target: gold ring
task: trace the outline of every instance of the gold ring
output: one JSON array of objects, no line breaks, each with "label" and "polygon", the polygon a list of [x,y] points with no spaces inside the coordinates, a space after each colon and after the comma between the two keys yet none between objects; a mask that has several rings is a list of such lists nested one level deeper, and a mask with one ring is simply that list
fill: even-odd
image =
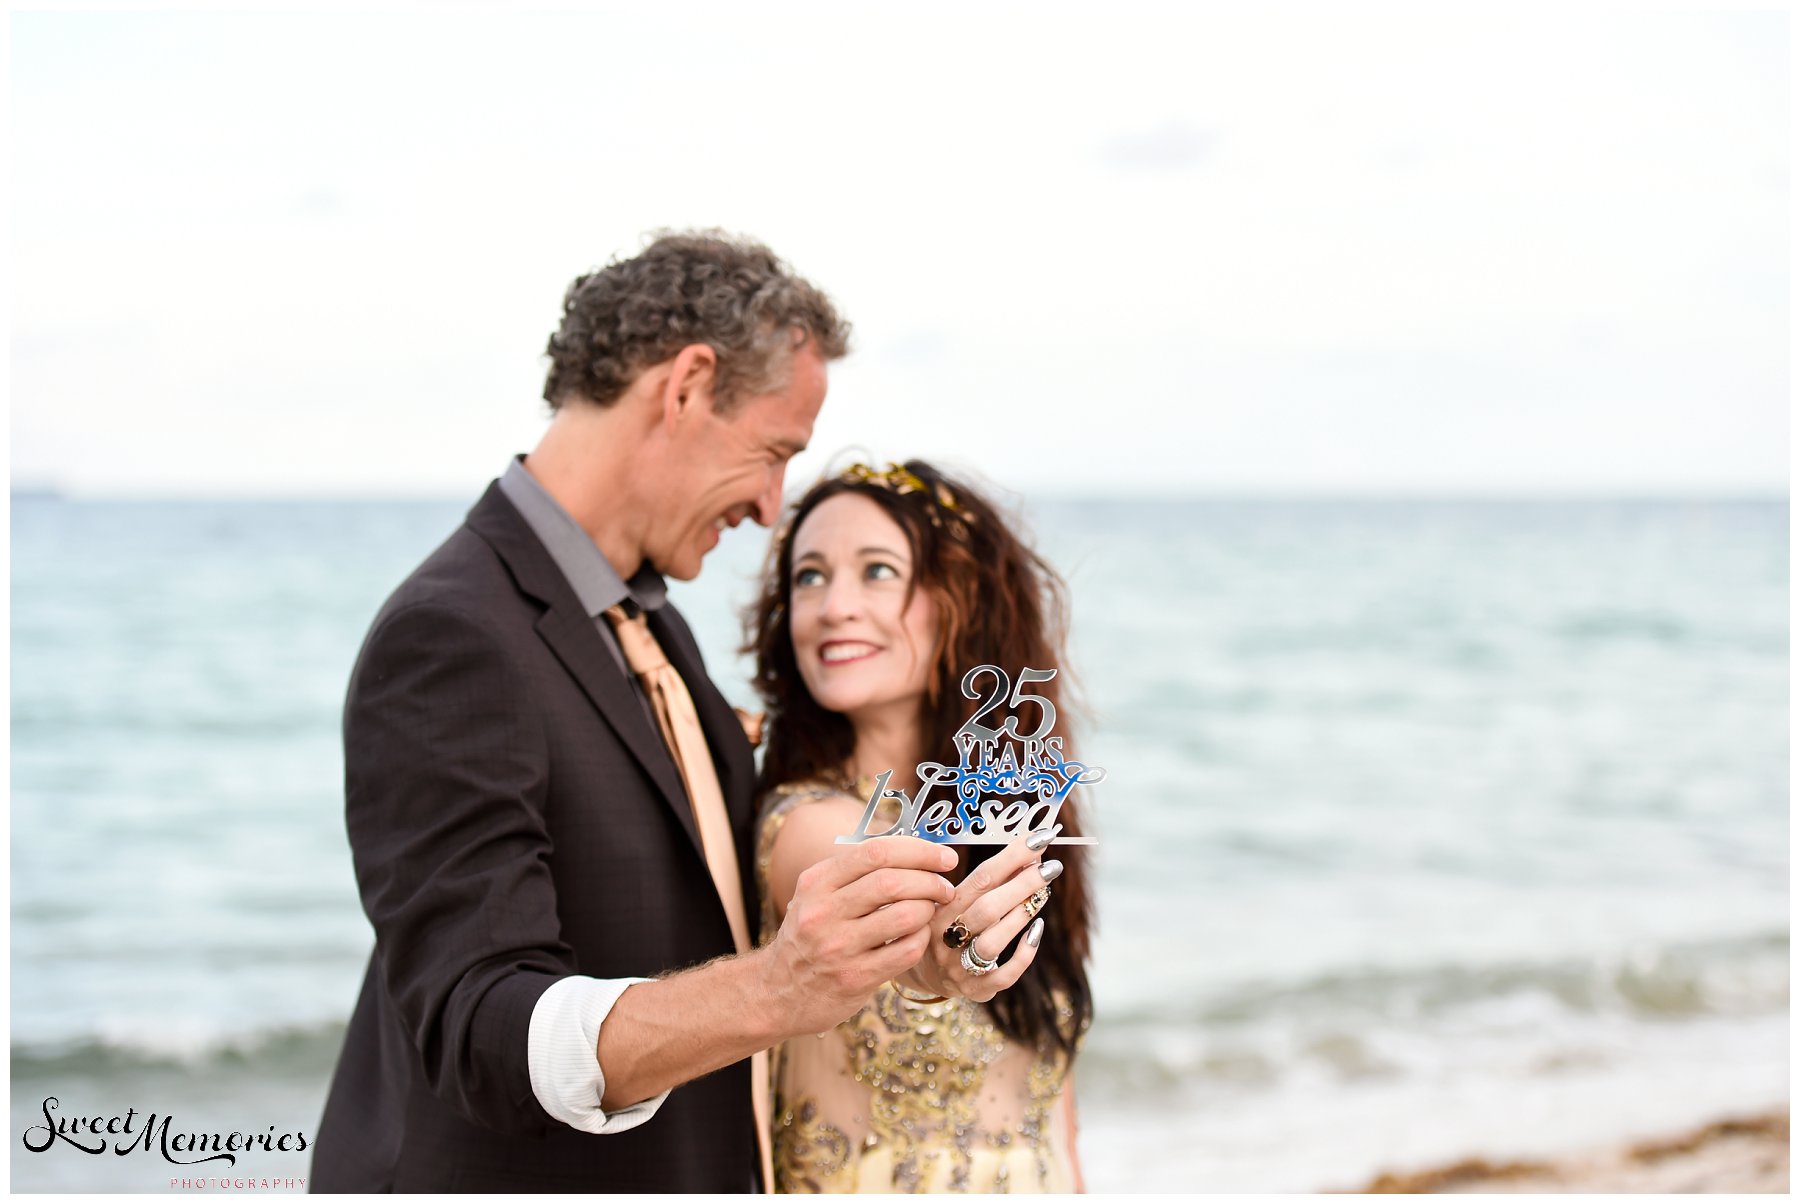
[{"label": "gold ring", "polygon": [[971,939],[971,933],[964,923],[963,918],[959,916],[950,922],[943,934],[944,943],[952,948],[960,949],[968,945]]},{"label": "gold ring", "polygon": [[1027,919],[1034,918],[1047,902],[1050,896],[1050,888],[1046,886],[1041,888],[1024,902],[1023,906]]}]

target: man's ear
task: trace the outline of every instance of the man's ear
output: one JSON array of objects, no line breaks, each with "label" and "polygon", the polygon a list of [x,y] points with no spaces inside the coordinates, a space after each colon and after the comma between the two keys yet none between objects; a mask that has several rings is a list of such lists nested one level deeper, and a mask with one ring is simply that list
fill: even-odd
[{"label": "man's ear", "polygon": [[673,358],[661,397],[664,423],[672,428],[683,416],[698,412],[696,406],[712,410],[717,366],[716,352],[707,344],[689,344]]}]

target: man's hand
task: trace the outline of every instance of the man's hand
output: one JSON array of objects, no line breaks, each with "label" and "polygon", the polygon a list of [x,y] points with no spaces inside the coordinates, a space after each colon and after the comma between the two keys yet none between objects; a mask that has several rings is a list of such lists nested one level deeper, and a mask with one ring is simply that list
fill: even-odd
[{"label": "man's hand", "polygon": [[[783,839],[818,828],[785,851],[806,857],[806,868],[794,876],[782,926],[768,946],[626,988],[600,1028],[596,1054],[605,1076],[602,1106],[609,1111],[645,1100],[794,1036],[827,1031],[865,1005],[878,985],[916,964],[934,935],[928,926],[939,905],[954,895],[942,873],[957,864],[953,851],[912,837],[887,837],[839,847],[830,843],[836,832],[847,830],[860,812],[853,800],[844,800],[854,814],[844,824],[823,805],[804,808],[784,825]],[[783,842],[778,842],[771,875],[785,889]],[[817,849],[832,850],[819,861]]]},{"label": "man's hand", "polygon": [[930,926],[939,908],[954,897],[952,885],[940,875],[957,865],[954,851],[913,837],[893,836],[843,846],[799,875],[780,928],[766,952],[767,997],[777,1003],[783,1027],[794,1033],[823,1032],[848,1018],[868,1002],[876,987],[918,964],[935,936]]}]

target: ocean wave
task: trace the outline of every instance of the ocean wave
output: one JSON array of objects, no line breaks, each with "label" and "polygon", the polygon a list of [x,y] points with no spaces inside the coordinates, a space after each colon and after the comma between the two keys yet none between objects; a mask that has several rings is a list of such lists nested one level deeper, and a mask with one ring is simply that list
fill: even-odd
[{"label": "ocean wave", "polygon": [[1783,930],[1714,939],[1627,948],[1605,956],[1482,965],[1444,965],[1391,969],[1378,967],[1332,972],[1294,981],[1248,983],[1173,1008],[1161,1003],[1127,1009],[1113,1019],[1122,1025],[1179,1022],[1206,1025],[1229,1024],[1277,1014],[1335,1014],[1400,1019],[1430,1018],[1487,1000],[1534,990],[1546,994],[1571,1012],[1594,1014],[1628,1013],[1647,1018],[1751,1014],[1787,1008],[1789,933]]},{"label": "ocean wave", "polygon": [[147,736],[170,736],[203,739],[230,738],[289,741],[312,739],[335,740],[340,729],[336,701],[306,709],[285,705],[246,706],[240,697],[236,709],[230,709],[224,701],[208,698],[172,702],[164,698],[158,708],[93,708],[27,700],[13,714],[14,740],[49,736],[62,743],[95,736],[112,742]]},{"label": "ocean wave", "polygon": [[11,1049],[12,1080],[58,1079],[72,1075],[108,1076],[124,1072],[227,1072],[238,1068],[259,1073],[311,1075],[330,1071],[343,1041],[345,1021],[332,1020],[305,1024],[285,1024],[262,1029],[227,1031],[162,1026],[111,1030],[52,1041],[14,1042]]},{"label": "ocean wave", "polygon": [[[1688,1020],[1725,1020],[1785,1014],[1789,1000],[1787,931],[1624,951],[1604,958],[1473,966],[1349,970],[1290,981],[1240,984],[1211,996],[1102,1007],[1085,1056],[1116,1078],[1148,1085],[1200,1079],[1240,1087],[1271,1083],[1302,1063],[1322,1068],[1343,1079],[1398,1073],[1391,1037],[1399,1032],[1429,1048],[1523,1033],[1571,1032],[1587,1022],[1667,1023]],[[334,1019],[247,1029],[168,1025],[101,1025],[100,1030],[57,1039],[13,1042],[12,1068],[15,1079],[49,1078],[74,1073],[254,1070],[314,1075],[330,1069],[341,1045],[345,1022]],[[1578,1066],[1587,1055],[1573,1046],[1545,1056],[1545,1070]]]},{"label": "ocean wave", "polygon": [[1693,626],[1674,615],[1613,609],[1602,609],[1573,614],[1553,626],[1552,635],[1574,644],[1622,641],[1638,641],[1667,645],[1679,645],[1698,638],[1699,634]]},{"label": "ocean wave", "polygon": [[1360,969],[1291,981],[1242,984],[1210,996],[1101,1009],[1083,1055],[1095,1078],[1128,1095],[1167,1098],[1197,1089],[1231,1092],[1271,1087],[1300,1075],[1340,1082],[1430,1074],[1449,1064],[1485,1060],[1512,1073],[1549,1076],[1605,1066],[1636,1033],[1652,1044],[1673,1027],[1755,1027],[1785,1019],[1788,1002],[1788,934],[1784,931],[1626,951],[1609,957],[1477,966],[1442,965],[1407,969]]}]

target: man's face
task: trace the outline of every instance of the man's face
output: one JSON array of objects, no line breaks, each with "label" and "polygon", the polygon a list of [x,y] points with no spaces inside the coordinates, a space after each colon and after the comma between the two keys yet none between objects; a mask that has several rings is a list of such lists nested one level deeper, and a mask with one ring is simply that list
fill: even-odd
[{"label": "man's face", "polygon": [[826,393],[826,364],[809,341],[793,352],[788,384],[777,392],[743,398],[725,415],[714,413],[709,397],[698,404],[671,435],[671,467],[659,492],[663,500],[646,536],[644,551],[651,563],[666,576],[686,581],[698,576],[704,556],[718,544],[721,532],[748,517],[767,528],[779,518],[785,469],[789,460],[806,446]]}]

